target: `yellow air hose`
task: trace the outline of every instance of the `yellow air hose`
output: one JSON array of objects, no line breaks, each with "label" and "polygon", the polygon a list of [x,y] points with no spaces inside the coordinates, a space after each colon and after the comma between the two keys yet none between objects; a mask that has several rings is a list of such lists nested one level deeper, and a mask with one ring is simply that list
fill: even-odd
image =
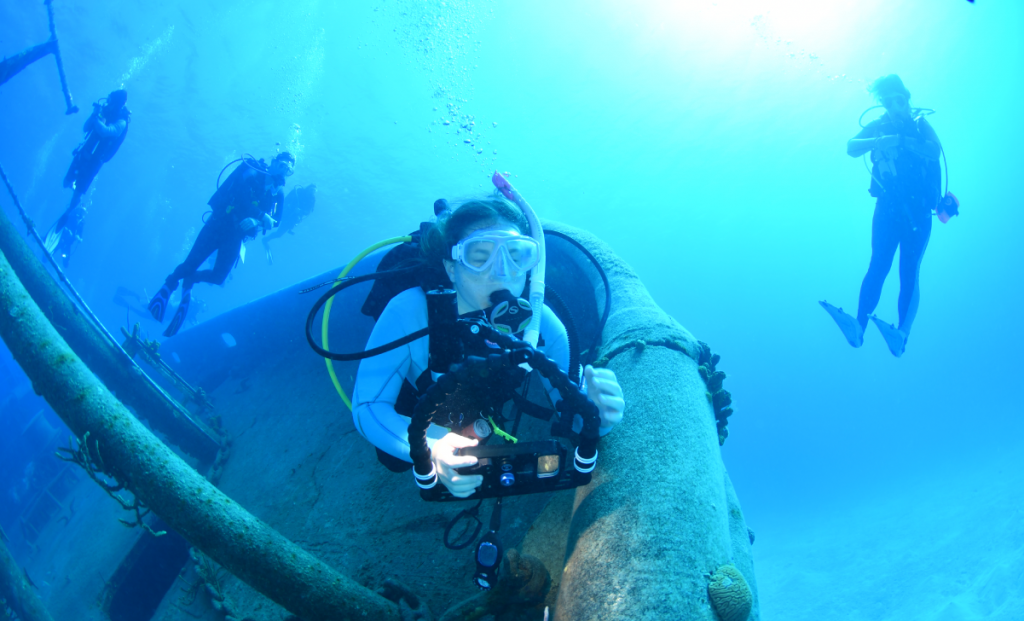
[{"label": "yellow air hose", "polygon": [[[413,241],[411,236],[401,236],[387,239],[372,245],[363,251],[348,263],[338,276],[339,280],[343,278],[365,257],[379,248],[394,244]],[[335,371],[333,361],[329,358],[325,358],[327,369],[333,384],[345,405],[351,412],[352,408],[351,401],[341,386]],[[334,295],[327,302],[324,308],[322,322],[322,349],[329,349],[328,327],[330,313],[333,305]]]}]

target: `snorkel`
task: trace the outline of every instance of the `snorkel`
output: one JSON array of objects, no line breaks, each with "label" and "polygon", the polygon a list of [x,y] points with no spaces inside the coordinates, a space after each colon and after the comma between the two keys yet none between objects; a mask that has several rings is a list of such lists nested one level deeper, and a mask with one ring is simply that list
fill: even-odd
[{"label": "snorkel", "polygon": [[495,187],[507,198],[516,204],[526,216],[530,226],[530,235],[539,243],[539,260],[536,266],[530,270],[530,281],[528,299],[531,306],[534,311],[529,324],[525,330],[523,339],[535,348],[539,342],[541,318],[544,301],[546,256],[545,237],[539,220],[534,211],[527,202],[500,172],[494,171],[491,180]]}]

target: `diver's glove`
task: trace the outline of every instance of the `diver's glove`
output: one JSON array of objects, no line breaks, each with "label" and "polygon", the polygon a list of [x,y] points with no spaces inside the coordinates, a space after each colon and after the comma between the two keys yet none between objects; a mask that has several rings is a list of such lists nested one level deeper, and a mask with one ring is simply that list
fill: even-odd
[{"label": "diver's glove", "polygon": [[483,477],[479,475],[463,475],[456,472],[456,468],[476,465],[478,461],[475,456],[458,456],[454,454],[455,449],[476,446],[479,442],[454,433],[449,433],[431,445],[431,459],[439,479],[454,496],[461,498],[465,498],[471,495],[483,482]]},{"label": "diver's glove", "polygon": [[252,229],[260,224],[256,219],[252,218],[246,218],[238,224],[241,231],[247,234],[253,232]]},{"label": "diver's glove", "polygon": [[598,407],[601,417],[600,432],[602,436],[607,433],[622,420],[625,403],[622,390],[613,371],[606,368],[597,368],[587,365],[584,371],[586,394]]},{"label": "diver's glove", "polygon": [[275,220],[269,216],[269,214],[264,213],[262,217],[262,225],[264,230],[264,234],[269,231],[277,224]]}]

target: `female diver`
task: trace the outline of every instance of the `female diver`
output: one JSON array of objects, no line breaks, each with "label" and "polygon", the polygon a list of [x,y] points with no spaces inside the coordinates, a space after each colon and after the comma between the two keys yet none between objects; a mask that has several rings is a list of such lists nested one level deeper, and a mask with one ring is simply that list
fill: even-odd
[{"label": "female diver", "polygon": [[[493,305],[491,294],[505,289],[517,298],[523,295],[529,271],[539,263],[539,243],[529,235],[528,219],[517,206],[496,194],[493,198],[471,200],[446,213],[422,236],[421,260],[434,269],[442,266],[456,292],[459,315],[484,310]],[[428,368],[428,336],[360,362],[353,395],[353,417],[357,430],[376,447],[386,465],[395,470],[387,461],[412,463],[407,430],[412,410],[400,396],[404,382],[416,388],[431,378]],[[461,429],[454,425],[451,431],[432,423],[427,431],[427,441],[439,479],[455,497],[467,498],[482,484],[482,475],[460,475],[455,469],[477,464],[477,457],[455,455],[456,449],[477,445],[478,440],[470,437],[473,424]],[[369,338],[366,349],[389,343],[428,326],[426,294],[419,286],[400,293],[387,303]],[[608,369],[595,369],[588,365],[584,372],[587,395],[597,405],[601,416],[601,435],[606,435],[622,418],[625,402],[614,372]],[[566,328],[549,308],[543,307],[540,331],[543,344],[538,348],[565,370],[568,366],[569,348]],[[558,393],[541,377],[548,394],[556,401]]]}]

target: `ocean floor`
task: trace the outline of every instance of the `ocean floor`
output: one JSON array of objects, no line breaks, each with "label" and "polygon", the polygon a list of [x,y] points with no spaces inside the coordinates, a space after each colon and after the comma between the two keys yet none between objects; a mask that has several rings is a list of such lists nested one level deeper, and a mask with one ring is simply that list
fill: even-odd
[{"label": "ocean floor", "polygon": [[926,481],[899,481],[876,498],[866,498],[856,506],[832,507],[815,516],[802,516],[783,525],[759,529],[754,549],[763,619],[792,621],[842,618],[847,621],[976,621],[1018,621],[1024,618],[1024,474],[1020,450],[994,456],[948,477],[932,476]]}]

